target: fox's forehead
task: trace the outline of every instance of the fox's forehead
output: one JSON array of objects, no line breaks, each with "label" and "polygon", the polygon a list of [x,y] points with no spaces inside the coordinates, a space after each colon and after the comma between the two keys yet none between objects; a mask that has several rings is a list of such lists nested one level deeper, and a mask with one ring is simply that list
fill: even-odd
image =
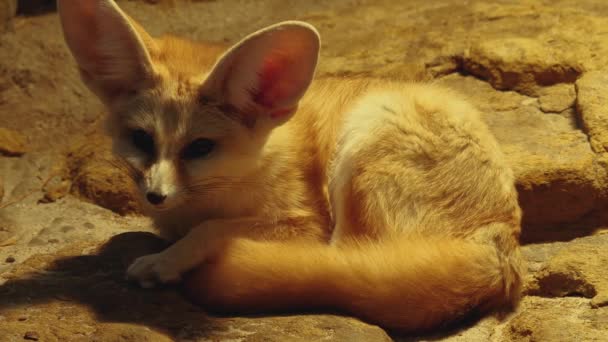
[{"label": "fox's forehead", "polygon": [[156,87],[141,92],[125,105],[121,111],[122,125],[130,129],[143,129],[166,141],[187,141],[202,137],[214,139],[218,139],[230,134],[237,122],[224,113],[221,104],[211,99],[202,97],[199,92],[200,87],[205,78],[203,77],[184,79],[165,79],[160,81]]}]

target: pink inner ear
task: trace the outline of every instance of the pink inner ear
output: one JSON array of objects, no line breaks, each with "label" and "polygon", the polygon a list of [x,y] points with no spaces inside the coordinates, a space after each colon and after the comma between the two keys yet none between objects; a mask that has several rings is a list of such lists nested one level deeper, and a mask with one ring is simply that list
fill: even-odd
[{"label": "pink inner ear", "polygon": [[260,105],[272,110],[271,116],[278,117],[290,112],[295,104],[290,103],[293,99],[298,88],[297,80],[292,78],[297,77],[292,70],[295,61],[288,54],[276,53],[271,54],[263,61],[262,66],[258,74],[258,85],[253,95],[253,101]]}]

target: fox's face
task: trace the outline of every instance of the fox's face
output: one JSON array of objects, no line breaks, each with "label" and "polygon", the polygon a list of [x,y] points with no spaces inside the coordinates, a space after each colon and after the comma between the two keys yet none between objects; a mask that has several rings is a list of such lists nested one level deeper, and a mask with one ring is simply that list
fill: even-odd
[{"label": "fox's face", "polygon": [[124,109],[111,114],[109,124],[110,133],[113,135],[114,153],[128,163],[146,205],[152,210],[162,210],[172,208],[195,198],[211,201],[218,192],[233,190],[238,191],[248,177],[254,173],[260,153],[263,147],[266,135],[263,130],[250,129],[237,118],[229,115],[221,106],[209,99],[200,99],[198,93],[179,94],[166,89],[167,85],[162,85],[157,88],[150,89],[133,96],[123,105]]},{"label": "fox's face", "polygon": [[311,82],[318,57],[319,38],[315,29],[306,23],[286,22],[268,27],[249,36],[228,50],[211,68],[202,62],[207,51],[201,46],[170,38],[155,40],[122,12],[112,0],[66,1],[57,2],[66,40],[78,64],[82,78],[87,85],[109,108],[109,126],[113,139],[115,153],[127,163],[150,210],[166,210],[196,199],[211,201],[227,193],[237,194],[254,174],[267,137],[271,130],[286,121],[295,112],[298,102]]}]

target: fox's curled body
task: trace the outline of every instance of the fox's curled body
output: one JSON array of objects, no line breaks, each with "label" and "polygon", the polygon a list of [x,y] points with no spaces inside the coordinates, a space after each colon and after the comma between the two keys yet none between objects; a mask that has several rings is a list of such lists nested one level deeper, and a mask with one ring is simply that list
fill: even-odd
[{"label": "fox's curled body", "polygon": [[387,80],[327,78],[312,81],[319,48],[318,33],[309,25],[299,22],[284,22],[254,33],[224,53],[224,48],[168,37],[153,39],[110,0],[57,1],[67,42],[76,58],[84,81],[107,105],[115,151],[136,170],[145,208],[163,233],[177,242],[163,252],[138,259],[128,270],[128,275],[145,286],[182,279],[192,298],[212,308],[236,312],[260,312],[327,308],[341,311],[388,328],[408,332],[431,329],[481,311],[512,307],[519,300],[523,270],[518,243],[521,217],[513,177],[496,142],[471,105],[447,89],[431,84],[411,84]]}]

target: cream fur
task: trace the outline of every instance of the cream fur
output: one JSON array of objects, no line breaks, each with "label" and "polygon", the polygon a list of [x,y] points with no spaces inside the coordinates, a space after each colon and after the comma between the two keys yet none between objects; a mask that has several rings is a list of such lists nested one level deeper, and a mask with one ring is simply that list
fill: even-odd
[{"label": "cream fur", "polygon": [[[83,72],[83,79],[108,106],[110,113],[108,120],[116,153],[130,163],[142,190],[167,189],[167,205],[145,207],[164,235],[177,241],[165,251],[137,259],[127,274],[143,286],[178,281],[189,270],[185,285],[193,299],[216,309],[243,312],[313,308],[337,309],[388,328],[409,332],[430,329],[462,318],[473,312],[514,306],[519,298],[523,268],[518,245],[521,216],[512,174],[496,142],[474,108],[453,91],[431,84],[412,84],[382,80],[326,78],[310,82],[318,53],[318,33],[307,24],[289,21],[254,33],[221,57],[222,46],[195,43],[171,37],[152,38],[111,1],[74,2],[58,0],[65,36]],[[202,160],[184,161],[179,156],[185,145],[200,136],[217,141],[217,150]],[[154,158],[145,156],[133,146],[127,136],[132,129],[151,131],[158,149]],[[280,76],[263,95],[263,102],[256,102],[253,93],[266,91],[262,77],[268,69]],[[73,29],[82,21],[98,27],[114,25],[111,32],[84,32]],[[106,62],[100,58],[112,60],[112,83],[95,71]],[[135,45],[132,55],[106,47]],[[303,73],[293,61],[309,69]],[[128,65],[144,66],[133,71]]]}]

